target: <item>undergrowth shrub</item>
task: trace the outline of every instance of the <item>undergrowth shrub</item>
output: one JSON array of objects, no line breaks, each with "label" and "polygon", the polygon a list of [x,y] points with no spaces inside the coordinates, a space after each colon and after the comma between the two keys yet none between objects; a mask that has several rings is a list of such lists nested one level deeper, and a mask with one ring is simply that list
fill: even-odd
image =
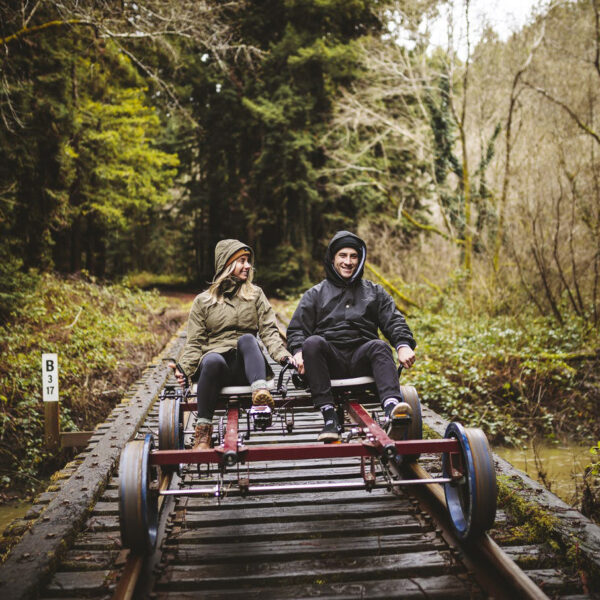
[{"label": "undergrowth shrub", "polygon": [[8,253],[6,248],[0,247],[0,324],[4,323],[10,316],[11,312],[15,310],[27,300],[27,296],[34,290],[39,280],[39,275],[33,271],[26,273],[21,271],[22,261]]},{"label": "undergrowth shrub", "polygon": [[582,513],[599,523],[600,521],[600,440],[590,450],[592,462],[586,468],[584,474],[582,504]]},{"label": "undergrowth shrub", "polygon": [[15,485],[34,490],[39,477],[57,468],[68,458],[69,449],[53,455],[44,448],[43,437],[44,430],[41,385],[41,354],[57,352],[59,365],[60,425],[62,432],[91,429],[106,416],[130,384],[138,377],[148,361],[161,349],[179,323],[171,311],[166,311],[167,301],[156,293],[136,291],[120,285],[103,286],[83,279],[64,279],[47,274],[39,277],[28,293],[23,293],[20,304],[12,306],[6,320],[0,327],[0,489]]},{"label": "undergrowth shrub", "polygon": [[597,338],[584,319],[572,318],[563,326],[558,326],[548,319],[535,318],[522,313],[517,316],[496,316],[470,310],[459,301],[446,301],[436,307],[414,312],[408,320],[418,342],[416,365],[407,377],[430,407],[450,419],[459,420],[466,426],[481,427],[493,443],[522,445],[535,436],[551,440],[566,436],[582,439],[596,438],[600,430],[598,410],[600,389],[597,372],[598,360],[594,355]]}]

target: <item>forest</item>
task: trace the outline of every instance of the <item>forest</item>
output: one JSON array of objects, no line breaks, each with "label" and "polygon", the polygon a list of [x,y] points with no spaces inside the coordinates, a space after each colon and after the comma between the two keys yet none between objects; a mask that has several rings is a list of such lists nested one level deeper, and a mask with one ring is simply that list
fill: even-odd
[{"label": "forest", "polygon": [[[355,231],[368,242],[367,276],[388,289],[416,332],[419,362],[408,376],[433,409],[484,429],[494,443],[518,446],[538,436],[547,440],[577,439],[592,446],[584,493],[590,515],[599,515],[600,357],[600,1],[592,0],[540,2],[525,25],[505,40],[474,16],[469,0],[458,0],[460,19],[449,24],[449,43],[444,47],[433,44],[427,23],[452,3],[438,0],[123,0],[5,0],[0,7],[0,415],[0,487],[34,479],[54,460],[39,449],[41,417],[30,414],[41,352],[73,341],[82,305],[108,303],[106,311],[130,310],[133,320],[165,314],[158,295],[143,296],[134,286],[156,284],[194,291],[204,288],[213,275],[213,249],[221,238],[243,239],[256,250],[256,281],[272,296],[294,303],[299,293],[321,277],[323,252],[331,235],[340,228]],[[96,339],[88,331],[69,351],[69,386],[78,391],[86,367],[97,380],[122,356],[113,348],[95,363],[83,351]],[[70,404],[64,417],[73,428],[90,426],[90,410]],[[173,326],[171,322],[147,348],[150,354]],[[109,349],[120,329],[116,323],[102,343]],[[134,337],[151,325],[121,326]],[[90,285],[96,300],[79,297],[84,282]],[[14,449],[25,435],[29,449]],[[50,332],[59,323],[64,331],[58,338]],[[100,330],[102,317],[87,315]],[[84,396],[95,402],[91,386]]]}]

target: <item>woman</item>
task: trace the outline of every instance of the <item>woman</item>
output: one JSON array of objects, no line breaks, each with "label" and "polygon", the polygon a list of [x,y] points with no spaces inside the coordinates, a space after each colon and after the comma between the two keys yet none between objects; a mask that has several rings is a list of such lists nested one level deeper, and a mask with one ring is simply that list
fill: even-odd
[{"label": "woman", "polygon": [[187,375],[188,380],[198,379],[197,408],[198,412],[193,448],[202,450],[210,447],[212,432],[212,420],[220,389],[227,385],[251,385],[253,405],[273,405],[273,399],[267,388],[267,373],[272,376],[271,370],[261,351],[256,336],[257,332],[272,358],[279,363],[291,358],[278,331],[274,312],[261,288],[251,283],[253,255],[251,248],[238,240],[228,239],[218,242],[215,249],[215,276],[209,289],[195,297],[189,317],[187,341],[179,363],[181,370],[175,368],[175,375],[181,385]]}]

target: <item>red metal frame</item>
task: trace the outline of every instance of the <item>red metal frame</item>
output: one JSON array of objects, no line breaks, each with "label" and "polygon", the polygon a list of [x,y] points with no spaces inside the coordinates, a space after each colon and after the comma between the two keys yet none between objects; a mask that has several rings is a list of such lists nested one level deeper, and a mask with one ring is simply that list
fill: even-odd
[{"label": "red metal frame", "polygon": [[238,440],[239,418],[239,408],[237,403],[233,403],[228,406],[227,424],[222,449],[217,448],[218,453],[220,451],[224,453],[231,452],[238,453]]},{"label": "red metal frame", "polygon": [[355,421],[358,424],[371,434],[372,443],[379,451],[379,453],[383,452],[385,448],[388,448],[394,445],[395,443],[375,421],[370,416],[361,404],[355,401],[350,401],[348,404],[348,413]]},{"label": "red metal frame", "polygon": [[[239,428],[239,413],[242,402],[250,404],[250,399],[242,396],[232,398],[225,404],[227,412],[227,425],[222,445],[209,450],[153,450],[150,455],[150,465],[167,465],[208,463],[232,465],[246,462],[315,459],[330,459],[354,457],[398,456],[428,453],[448,453],[452,467],[452,477],[456,478],[462,476],[462,463],[459,443],[455,438],[441,439],[394,441],[386,433],[371,417],[358,400],[348,399],[344,402],[349,416],[362,430],[362,435],[359,440],[346,443],[328,444],[315,443],[299,444],[272,444],[263,446],[245,445],[240,441]],[[290,405],[297,406],[312,406],[312,399],[295,398],[275,402],[281,407]],[[181,403],[182,410],[196,410],[196,402]]]},{"label": "red metal frame", "polygon": [[[276,444],[264,446],[240,446],[237,451],[240,460],[250,462],[276,460],[296,460],[316,458],[342,458],[380,455],[376,448],[367,442],[352,442],[341,444],[294,444],[286,445]],[[219,463],[224,450],[220,447],[209,450],[155,450],[151,452],[150,461],[151,465],[167,465],[205,463]],[[393,443],[399,455],[412,455],[420,453],[458,453],[460,449],[457,439],[452,438],[446,439],[397,441]]]}]

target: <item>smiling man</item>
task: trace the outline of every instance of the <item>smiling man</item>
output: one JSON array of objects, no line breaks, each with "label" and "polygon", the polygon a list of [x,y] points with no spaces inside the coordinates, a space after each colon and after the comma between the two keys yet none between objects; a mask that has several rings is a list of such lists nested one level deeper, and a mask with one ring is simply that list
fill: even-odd
[{"label": "smiling man", "polygon": [[393,353],[389,345],[379,338],[379,329],[396,350],[399,362],[404,368],[410,368],[415,360],[415,341],[403,315],[398,311],[392,298],[381,286],[362,278],[367,252],[365,242],[349,231],[339,231],[330,242],[324,259],[326,278],[303,295],[287,330],[288,347],[301,374],[306,375],[315,406],[321,410],[325,423],[318,439],[327,443],[339,440],[343,428],[338,420],[331,391],[331,379],[369,375],[374,377],[379,397],[385,416],[385,427],[392,439],[398,436],[402,416],[410,412],[410,408],[402,399]]}]

